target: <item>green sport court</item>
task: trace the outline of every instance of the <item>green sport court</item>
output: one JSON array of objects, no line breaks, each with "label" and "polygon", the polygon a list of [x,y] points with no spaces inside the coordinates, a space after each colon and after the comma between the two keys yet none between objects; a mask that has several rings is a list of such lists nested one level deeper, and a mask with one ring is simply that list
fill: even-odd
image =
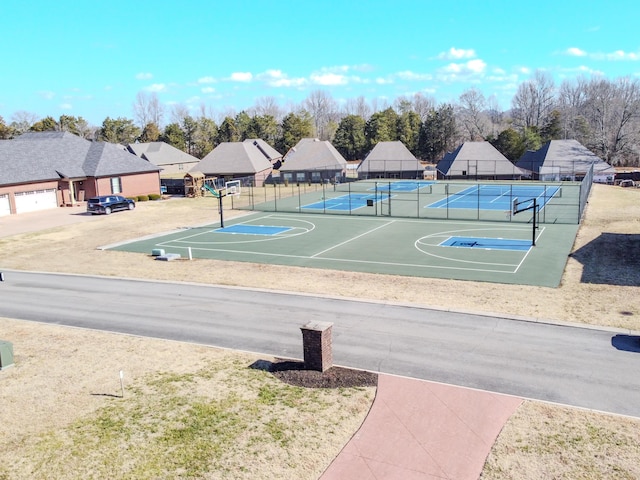
[{"label": "green sport court", "polygon": [[[180,255],[181,259],[213,259],[408,276],[466,280],[554,287],[558,286],[579,225],[575,224],[539,224],[535,230],[529,222],[513,223],[461,220],[438,220],[419,218],[397,218],[386,216],[365,216],[253,211],[242,216],[226,220],[222,229],[220,223],[183,229],[170,233],[102,248],[151,255],[159,250]],[[212,212],[216,211],[218,200],[212,198]]]}]

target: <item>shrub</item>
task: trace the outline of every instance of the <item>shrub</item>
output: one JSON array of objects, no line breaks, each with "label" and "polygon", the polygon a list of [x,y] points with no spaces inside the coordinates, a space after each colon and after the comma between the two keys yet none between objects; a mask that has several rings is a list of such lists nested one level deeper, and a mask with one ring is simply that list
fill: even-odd
[{"label": "shrub", "polygon": [[137,201],[140,202],[148,201],[149,200],[149,196],[147,195],[138,195],[137,197]]},{"label": "shrub", "polygon": [[159,194],[157,194],[153,193],[148,195],[149,200],[151,200],[153,201],[161,199],[163,197]]}]

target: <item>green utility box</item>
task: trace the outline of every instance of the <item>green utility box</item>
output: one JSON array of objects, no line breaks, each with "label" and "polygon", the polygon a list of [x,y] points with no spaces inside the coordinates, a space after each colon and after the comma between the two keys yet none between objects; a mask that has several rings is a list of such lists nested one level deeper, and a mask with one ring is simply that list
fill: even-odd
[{"label": "green utility box", "polygon": [[13,350],[13,345],[11,342],[5,341],[0,340],[0,370],[7,368],[14,365]]}]

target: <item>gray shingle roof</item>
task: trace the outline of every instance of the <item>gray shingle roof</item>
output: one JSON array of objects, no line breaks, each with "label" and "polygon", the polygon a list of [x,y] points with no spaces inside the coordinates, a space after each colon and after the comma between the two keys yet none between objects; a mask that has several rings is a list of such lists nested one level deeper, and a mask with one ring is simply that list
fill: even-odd
[{"label": "gray shingle roof", "polygon": [[401,141],[391,141],[387,142],[378,142],[359,166],[357,170],[368,172],[407,171],[422,171],[425,169],[416,158]]},{"label": "gray shingle roof", "polygon": [[[464,171],[468,175],[511,175],[515,174],[519,175],[523,173],[520,169],[516,167],[490,143],[485,141],[479,142],[465,142],[452,152],[448,152],[437,164],[437,170],[446,175],[462,175]],[[470,173],[470,167],[477,170]]]},{"label": "gray shingle roof", "polygon": [[283,165],[279,168],[280,172],[304,171],[321,170],[339,170],[346,169],[347,162],[329,141],[321,141],[317,139],[307,139],[302,139],[285,155]]},{"label": "gray shingle roof", "polygon": [[130,152],[148,161],[157,166],[191,163],[197,163],[199,159],[180,150],[171,145],[164,142],[148,142],[146,143],[138,143],[130,144],[126,147]]},{"label": "gray shingle roof", "polygon": [[36,182],[65,178],[76,178],[109,176],[158,171],[159,168],[125,150],[122,146],[101,142],[92,142],[67,132],[29,132],[15,139],[0,141],[0,185]]},{"label": "gray shingle roof", "polygon": [[571,139],[567,140],[552,140],[546,143],[538,150],[525,152],[515,165],[524,169],[539,173],[541,168],[556,169],[561,173],[582,174],[586,173],[592,163],[594,164],[594,173],[614,173],[615,169],[581,144],[576,140]]},{"label": "gray shingle roof", "polygon": [[253,174],[267,170],[272,167],[272,161],[282,157],[283,156],[261,139],[248,139],[242,142],[224,142],[219,145],[190,170],[193,172],[201,172],[207,175],[226,175]]}]

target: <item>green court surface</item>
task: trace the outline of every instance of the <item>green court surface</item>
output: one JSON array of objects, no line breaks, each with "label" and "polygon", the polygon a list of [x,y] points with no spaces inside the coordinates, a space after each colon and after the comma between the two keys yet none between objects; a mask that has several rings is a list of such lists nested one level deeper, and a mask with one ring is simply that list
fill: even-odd
[{"label": "green court surface", "polygon": [[[578,229],[576,224],[542,224],[535,230],[536,246],[531,246],[534,231],[531,224],[350,216],[258,212],[226,221],[224,230],[217,224],[188,228],[151,238],[142,239],[103,248],[121,251],[137,252],[151,256],[153,250],[180,254],[181,259],[214,259],[386,274],[554,287],[558,286]],[[379,281],[388,281],[382,276]]]}]

